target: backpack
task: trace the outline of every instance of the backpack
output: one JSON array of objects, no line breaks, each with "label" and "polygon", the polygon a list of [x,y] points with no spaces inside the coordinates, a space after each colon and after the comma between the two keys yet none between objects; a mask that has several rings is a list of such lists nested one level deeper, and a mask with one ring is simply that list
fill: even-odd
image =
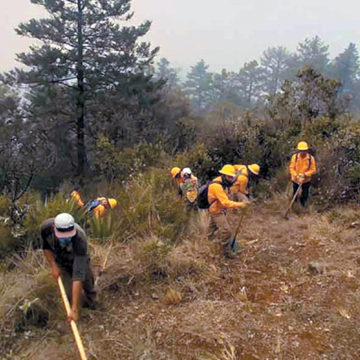
[{"label": "backpack", "polygon": [[100,201],[96,199],[94,200],[92,200],[87,203],[85,207],[85,212],[86,214],[90,212],[96,208],[97,206],[101,205],[101,201]]},{"label": "backpack", "polygon": [[207,183],[200,187],[198,194],[197,200],[197,204],[199,209],[207,209],[217,200],[211,201],[213,202],[209,203],[208,198],[208,189],[210,184],[216,183],[222,185],[222,183],[217,181],[208,181]]}]

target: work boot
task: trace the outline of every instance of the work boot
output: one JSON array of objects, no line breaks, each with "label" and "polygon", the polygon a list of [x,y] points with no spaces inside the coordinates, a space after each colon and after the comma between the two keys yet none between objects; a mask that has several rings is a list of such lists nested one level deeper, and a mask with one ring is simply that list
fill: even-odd
[{"label": "work boot", "polygon": [[95,300],[90,300],[89,298],[85,298],[83,302],[82,307],[85,308],[92,310],[96,310],[96,309],[98,306],[98,302]]},{"label": "work boot", "polygon": [[84,291],[82,301],[82,306],[83,308],[87,308],[93,310],[97,309],[98,303],[96,299],[96,292],[93,288],[91,291]]}]

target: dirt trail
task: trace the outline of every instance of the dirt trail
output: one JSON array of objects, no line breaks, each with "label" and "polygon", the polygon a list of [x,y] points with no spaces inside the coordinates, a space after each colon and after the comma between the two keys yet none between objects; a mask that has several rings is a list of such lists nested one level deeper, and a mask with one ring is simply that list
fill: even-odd
[{"label": "dirt trail", "polygon": [[[123,272],[102,292],[101,307],[98,311],[85,311],[80,327],[90,359],[285,359],[360,359],[360,293],[358,280],[360,259],[360,227],[355,221],[358,210],[347,208],[325,215],[313,213],[297,215],[293,214],[287,222],[273,204],[266,206],[257,206],[245,217],[239,238],[245,249],[234,260],[226,260],[216,252],[216,247],[203,237],[178,245],[169,256],[173,259],[174,267],[165,267],[169,273],[156,281],[131,274],[124,259],[132,252],[128,248],[120,250],[118,267]],[[71,341],[68,335],[54,330],[31,359],[49,359],[49,349],[54,347],[58,350],[54,359],[71,359],[73,352],[66,342]],[[169,287],[181,293],[181,301],[170,305],[165,295]],[[33,342],[32,346],[40,345]]]}]

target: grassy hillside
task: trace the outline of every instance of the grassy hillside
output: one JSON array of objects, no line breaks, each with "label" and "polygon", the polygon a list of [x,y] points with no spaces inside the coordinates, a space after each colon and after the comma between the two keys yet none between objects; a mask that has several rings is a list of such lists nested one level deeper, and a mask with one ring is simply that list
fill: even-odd
[{"label": "grassy hillside", "polygon": [[[252,206],[245,214],[233,213],[231,219],[234,224],[242,220],[240,239],[245,250],[233,260],[224,259],[216,245],[208,241],[205,235],[208,222],[206,214],[191,213],[190,218],[183,218],[186,229],[172,228],[179,236],[172,237],[156,228],[173,220],[163,220],[160,210],[155,208],[145,213],[153,215],[147,219],[154,224],[130,238],[119,234],[104,241],[92,238],[90,247],[94,265],[106,264],[106,270],[98,281],[100,307],[95,311],[83,310],[79,326],[89,359],[353,359],[357,359],[359,346],[360,293],[358,276],[360,227],[358,220],[358,208],[347,206],[319,214],[314,208],[304,212],[296,208],[288,221],[281,216],[288,202],[286,195],[278,195],[263,203]],[[69,329],[66,324],[56,287],[49,279],[41,256],[30,249],[25,260],[15,259],[8,261],[6,272],[1,274],[0,289],[0,312],[3,319],[1,330],[2,359],[75,359],[76,355]],[[175,199],[171,206],[181,208]]]}]

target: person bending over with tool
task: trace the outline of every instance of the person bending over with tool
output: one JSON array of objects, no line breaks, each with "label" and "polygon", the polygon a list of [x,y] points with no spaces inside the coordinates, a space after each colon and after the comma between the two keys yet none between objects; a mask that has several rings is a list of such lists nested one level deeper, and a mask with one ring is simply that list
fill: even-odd
[{"label": "person bending over with tool", "polygon": [[102,218],[107,214],[109,209],[110,210],[115,209],[117,206],[117,200],[113,198],[99,197],[97,199],[90,201],[85,212],[86,213],[90,213],[91,211],[93,215],[96,220],[98,220]]},{"label": "person bending over with tool", "polygon": [[[289,167],[293,188],[293,198],[301,184],[301,189],[300,202],[302,206],[306,206],[307,204],[310,192],[311,180],[312,176],[316,173],[316,164],[315,159],[309,152],[309,148],[308,144],[304,141],[300,141],[297,146],[297,151],[292,157]],[[297,201],[297,199],[294,200]]]},{"label": "person bending over with tool", "polygon": [[71,282],[71,310],[68,316],[68,322],[72,320],[77,321],[79,308],[80,299],[83,293],[84,296],[83,307],[95,308],[96,302],[96,292],[94,288],[94,277],[91,269],[90,258],[87,248],[87,238],[85,232],[79,225],[75,223],[73,216],[67,213],[62,213],[53,218],[47,219],[42,224],[40,229],[42,241],[42,247],[45,257],[51,268],[51,273],[55,280],[62,275],[67,282]]},{"label": "person bending over with tool", "polygon": [[231,186],[230,190],[231,194],[235,200],[243,201],[244,200],[248,200],[250,196],[249,191],[249,182],[251,183],[253,180],[253,178],[258,176],[260,172],[260,167],[258,164],[244,165],[233,165],[236,172],[237,176],[235,183]]},{"label": "person bending over with tool", "polygon": [[229,189],[234,183],[236,180],[236,172],[233,166],[229,164],[223,166],[219,172],[221,175],[213,180],[208,186],[208,198],[210,218],[210,222],[209,227],[211,231],[210,237],[211,236],[216,234],[217,241],[223,246],[224,255],[229,258],[233,258],[235,255],[237,247],[236,238],[237,232],[230,225],[227,218],[227,210],[230,209],[243,208],[247,206],[249,202],[245,201],[238,202],[230,200],[228,195]]}]

